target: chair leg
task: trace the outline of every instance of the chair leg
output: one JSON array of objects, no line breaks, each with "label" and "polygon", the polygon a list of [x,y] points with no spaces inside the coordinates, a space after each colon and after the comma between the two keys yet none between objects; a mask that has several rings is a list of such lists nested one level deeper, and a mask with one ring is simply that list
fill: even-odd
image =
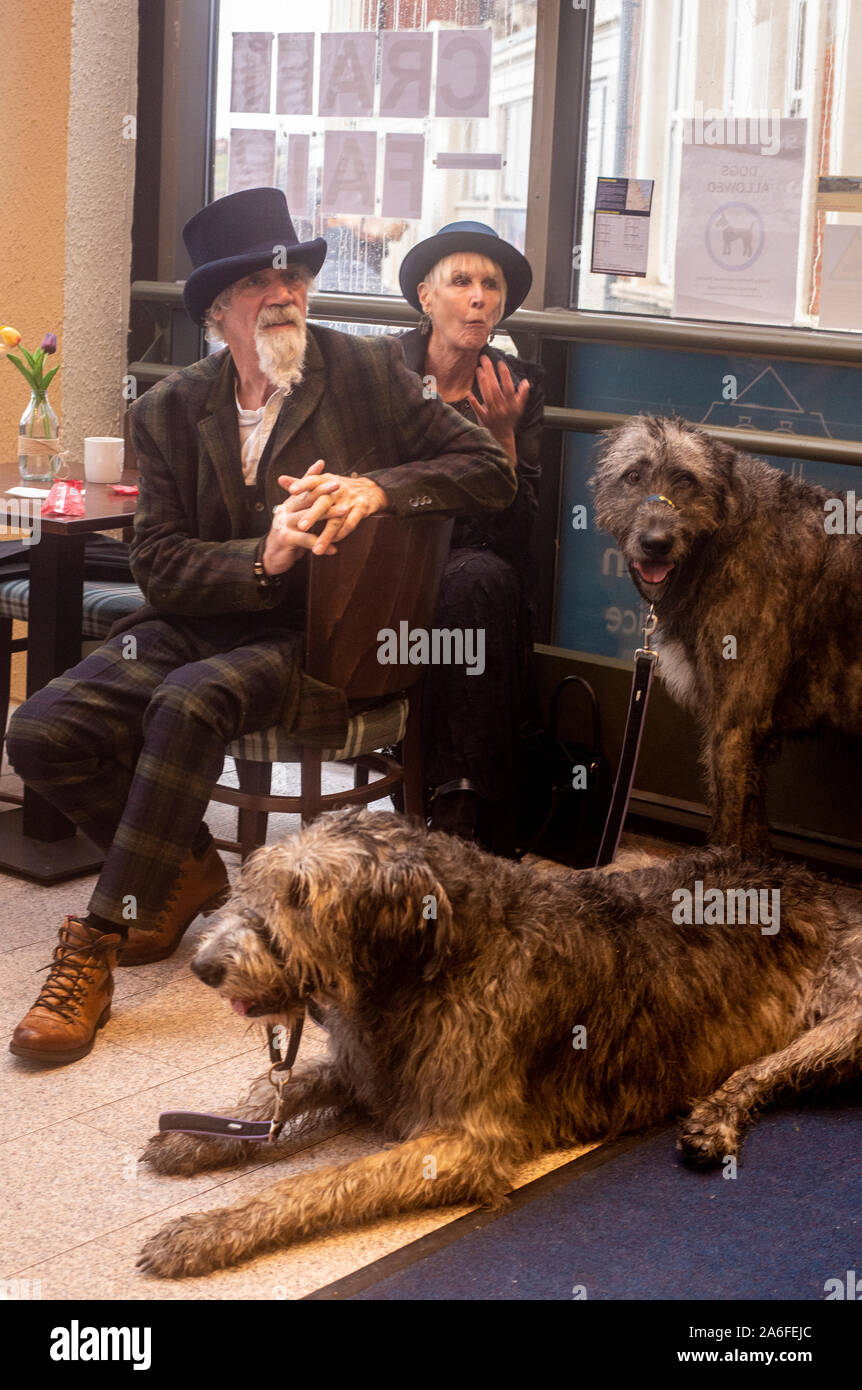
[{"label": "chair leg", "polygon": [[12,623],[11,619],[1,618],[0,623],[0,762],[2,757],[5,740],[5,734],[9,711],[11,677]]},{"label": "chair leg", "polygon": [[[264,811],[239,809],[237,816],[237,837],[243,862],[257,848],[266,844],[268,821],[268,813]],[[251,795],[269,795],[271,787],[272,766],[268,763],[236,759],[235,762],[240,790]]]},{"label": "chair leg", "polygon": [[408,815],[414,815],[424,819],[424,785],[421,740],[421,706],[419,696],[411,691],[405,733],[402,743],[403,789],[404,809]]},{"label": "chair leg", "polygon": [[323,807],[321,795],[321,776],[322,762],[318,750],[307,748],[302,751],[301,766],[301,801],[302,805],[301,820],[303,825],[312,821],[321,814]]},{"label": "chair leg", "polygon": [[354,788],[364,787],[368,785],[369,781],[369,769],[356,763],[354,766]]}]

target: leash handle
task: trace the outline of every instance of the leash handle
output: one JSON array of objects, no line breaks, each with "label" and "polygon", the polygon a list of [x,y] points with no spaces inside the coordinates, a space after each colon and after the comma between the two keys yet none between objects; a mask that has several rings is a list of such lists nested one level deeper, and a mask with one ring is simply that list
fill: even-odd
[{"label": "leash handle", "polygon": [[199,1112],[170,1111],[161,1113],[159,1117],[159,1132],[180,1132],[202,1136],[266,1141],[269,1137],[271,1126],[270,1121],[249,1121]]},{"label": "leash handle", "polygon": [[658,653],[646,647],[635,652],[635,666],[622,749],[612,799],[595,865],[598,869],[613,861],[618,848],[638,761],[645,714]]},{"label": "leash handle", "polygon": [[269,1026],[267,1030],[267,1040],[271,1063],[269,1077],[278,1094],[272,1121],[252,1121],[200,1112],[169,1111],[160,1113],[159,1132],[179,1132],[210,1137],[275,1142],[284,1127],[287,1101],[284,1090],[299,1048],[306,1013],[304,1008],[292,1025],[287,1045],[282,1048],[279,1029],[284,1029],[284,1025]]}]

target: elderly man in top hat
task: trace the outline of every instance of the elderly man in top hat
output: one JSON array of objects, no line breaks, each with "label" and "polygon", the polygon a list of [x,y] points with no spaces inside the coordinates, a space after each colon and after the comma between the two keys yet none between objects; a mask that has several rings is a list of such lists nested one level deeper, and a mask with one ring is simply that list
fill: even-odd
[{"label": "elderly man in top hat", "polygon": [[[183,293],[190,316],[222,337],[228,347],[154,385],[132,408],[132,436],[142,476],[130,565],[148,603],[97,651],[24,703],[11,722],[7,746],[10,760],[22,778],[106,850],[105,862],[85,914],[66,916],[46,983],[9,1043],[16,1055],[49,1063],[70,1062],[87,1054],[110,1012],[113,968],[170,956],[191,921],[223,900],[228,876],[202,819],[229,741],[278,722],[301,737],[337,739],[346,731],[347,712],[341,693],[312,681],[300,670],[303,596],[296,565],[307,552],[325,556],[366,517],[384,509],[403,517],[504,508],[516,493],[512,465],[492,437],[437,399],[426,400],[395,342],[306,327],[307,287],[325,257],[326,241],[298,242],[282,192],[255,188],[205,206],[183,229],[194,268]],[[320,519],[326,524],[318,537],[309,530]]]}]

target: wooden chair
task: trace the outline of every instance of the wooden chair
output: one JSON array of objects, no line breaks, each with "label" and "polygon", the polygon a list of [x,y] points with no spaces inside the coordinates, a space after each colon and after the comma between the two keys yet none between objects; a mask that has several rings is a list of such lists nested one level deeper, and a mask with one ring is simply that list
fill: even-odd
[{"label": "wooden chair", "polygon": [[[390,628],[397,632],[431,628],[453,523],[445,518],[405,520],[384,515],[368,518],[339,546],[337,556],[309,558],[304,668],[311,677],[343,690],[349,703],[349,728],[342,748],[332,749],[299,744],[279,726],[235,740],[225,751],[235,759],[239,788],[217,785],[211,799],[238,808],[236,840],[216,840],[218,847],[239,852],[243,859],[265,842],[269,812],[300,813],[304,824],[326,810],[352,805],[365,805],[402,789],[406,812],[422,815],[423,799],[419,706],[421,665],[383,665],[378,659],[380,630]],[[321,791],[321,769],[323,762],[347,762],[354,766],[354,788],[325,794]],[[300,763],[301,788],[299,796],[271,794],[272,763]],[[402,762],[379,750],[402,743]],[[383,774],[369,784],[369,771]]]}]

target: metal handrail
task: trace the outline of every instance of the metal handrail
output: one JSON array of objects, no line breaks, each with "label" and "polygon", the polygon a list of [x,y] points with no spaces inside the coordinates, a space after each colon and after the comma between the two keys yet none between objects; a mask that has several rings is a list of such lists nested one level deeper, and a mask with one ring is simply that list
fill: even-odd
[{"label": "metal handrail", "polygon": [[[501,324],[509,333],[532,334],[542,338],[578,342],[611,342],[712,353],[716,352],[862,365],[862,334],[806,328],[784,328],[643,316],[550,308],[541,310],[519,309]],[[320,291],[309,296],[309,318],[410,327],[419,321],[418,313],[400,297]],[[156,302],[181,309],[183,285],[178,282],[135,281],[130,289],[133,302]]]},{"label": "metal handrail", "polygon": [[[518,310],[505,321],[505,330],[512,335],[530,334],[545,340],[610,343],[713,353],[721,352],[862,366],[862,336],[808,329],[786,329],[650,318],[638,316],[550,309],[541,311]],[[731,429],[691,422],[716,439],[749,452],[851,465],[862,465],[862,442],[746,429]],[[417,312],[400,297],[375,295],[358,295],[321,291],[309,296],[308,315],[311,319],[410,328],[420,320]],[[631,415],[546,406],[543,419],[546,428],[583,433],[598,433],[624,423]],[[138,281],[131,286],[131,299],[141,303],[158,303],[171,309],[183,308],[181,283]],[[129,363],[129,374],[152,384],[178,369],[172,365],[142,361]]]},{"label": "metal handrail", "polygon": [[[853,465],[862,465],[862,442],[822,438],[815,436],[720,427],[692,421],[699,430],[724,443],[747,452]],[[634,417],[630,415],[545,406],[543,418],[544,427],[582,433],[598,433],[623,424]]]}]

